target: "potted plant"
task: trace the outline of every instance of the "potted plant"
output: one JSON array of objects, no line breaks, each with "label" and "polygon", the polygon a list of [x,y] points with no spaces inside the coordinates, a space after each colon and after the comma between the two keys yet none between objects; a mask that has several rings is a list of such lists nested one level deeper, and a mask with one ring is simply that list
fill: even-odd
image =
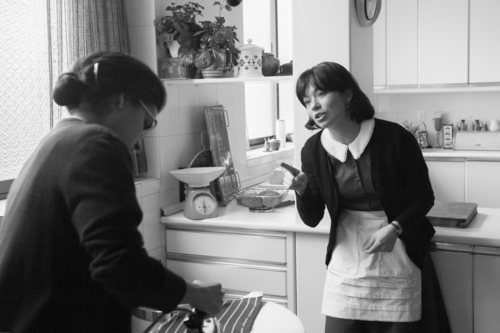
[{"label": "potted plant", "polygon": [[200,46],[200,37],[198,33],[202,28],[196,21],[197,17],[202,15],[203,6],[195,2],[188,2],[181,5],[174,3],[166,7],[167,15],[156,19],[154,23],[156,32],[157,42],[160,51],[159,60],[159,68],[160,76],[172,78],[185,73],[187,77],[193,77],[196,70],[194,66],[194,56]]},{"label": "potted plant", "polygon": [[[195,65],[204,72],[204,77],[216,77],[221,76],[224,70],[229,71],[233,69],[237,64],[239,49],[235,46],[235,42],[238,41],[236,30],[236,26],[225,26],[225,18],[221,15],[223,10],[231,11],[231,6],[227,4],[223,4],[219,1],[215,1],[213,6],[219,6],[219,15],[215,17],[215,21],[200,21],[201,30],[193,34],[200,37],[200,47],[195,56]],[[210,73],[207,71],[216,71]]]}]

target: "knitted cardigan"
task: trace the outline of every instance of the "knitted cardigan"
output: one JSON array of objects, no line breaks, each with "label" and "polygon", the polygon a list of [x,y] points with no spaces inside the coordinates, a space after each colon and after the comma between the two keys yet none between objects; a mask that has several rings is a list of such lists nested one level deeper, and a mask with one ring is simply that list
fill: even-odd
[{"label": "knitted cardigan", "polygon": [[[434,196],[428,174],[428,170],[421,151],[414,137],[408,131],[398,124],[375,118],[375,125],[372,137],[367,147],[371,152],[371,169],[374,188],[380,197],[383,209],[388,217],[388,222],[397,221],[401,224],[403,232],[400,238],[404,243],[409,257],[418,267],[422,268],[425,256],[428,252],[428,244],[436,231],[425,216],[434,204]],[[297,195],[297,206],[300,217],[307,226],[314,227],[321,221],[324,215],[325,207],[328,211],[331,219],[331,224],[325,262],[327,266],[330,261],[335,244],[339,216],[342,209],[339,199],[338,185],[335,180],[333,166],[328,160],[328,155],[321,143],[321,131],[308,138],[301,152],[302,170],[307,174],[309,179],[308,186],[303,196]]]}]

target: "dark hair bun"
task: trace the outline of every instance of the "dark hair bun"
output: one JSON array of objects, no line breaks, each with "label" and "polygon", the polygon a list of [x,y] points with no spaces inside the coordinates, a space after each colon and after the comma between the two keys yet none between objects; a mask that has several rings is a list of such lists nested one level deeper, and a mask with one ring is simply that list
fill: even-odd
[{"label": "dark hair bun", "polygon": [[87,85],[79,79],[75,73],[64,73],[60,75],[54,87],[52,92],[52,96],[54,100],[58,105],[63,106],[73,106],[79,104],[83,95],[88,89]]}]

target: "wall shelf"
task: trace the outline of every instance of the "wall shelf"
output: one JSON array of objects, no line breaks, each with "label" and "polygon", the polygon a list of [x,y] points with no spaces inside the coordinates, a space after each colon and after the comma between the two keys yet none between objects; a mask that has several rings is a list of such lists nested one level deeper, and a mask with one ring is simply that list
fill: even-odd
[{"label": "wall shelf", "polygon": [[213,84],[224,84],[243,83],[250,82],[254,83],[261,82],[286,82],[294,80],[292,75],[291,75],[289,76],[273,76],[251,77],[227,77],[217,78],[195,79],[162,79],[163,83],[169,85],[190,85]]}]

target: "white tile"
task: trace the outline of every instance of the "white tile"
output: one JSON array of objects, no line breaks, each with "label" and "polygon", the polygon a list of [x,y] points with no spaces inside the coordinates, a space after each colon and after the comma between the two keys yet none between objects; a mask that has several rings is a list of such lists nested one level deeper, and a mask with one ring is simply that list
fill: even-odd
[{"label": "white tile", "polygon": [[154,72],[157,73],[157,63],[156,48],[155,31],[153,26],[149,26],[145,27],[129,27],[129,35],[130,41],[131,55],[149,65]]},{"label": "white tile", "polygon": [[204,105],[201,105],[199,101],[199,90],[197,86],[188,85],[184,85],[180,88],[179,95],[179,108],[178,129],[180,134],[195,133],[200,133],[205,127]]},{"label": "white tile", "polygon": [[155,249],[163,246],[165,241],[163,230],[164,228],[160,221],[160,215],[159,194],[152,194],[154,195],[145,196],[141,198],[141,208],[143,212],[142,228],[142,232],[145,244],[145,248],[148,250]]},{"label": "white tile", "polygon": [[155,0],[126,0],[125,2],[127,17],[127,22],[129,27],[152,26],[155,16]]},{"label": "white tile", "polygon": [[233,160],[234,164],[242,165],[246,165],[246,137],[244,129],[234,129],[228,128],[228,134],[230,145],[231,153]]},{"label": "white tile", "polygon": [[201,150],[201,145],[199,132],[194,134],[160,137],[160,166],[161,190],[170,189],[177,186],[177,180],[168,171],[178,169],[181,167],[187,167],[195,154]]},{"label": "white tile", "polygon": [[165,190],[160,191],[160,207],[165,207],[173,205],[178,203],[179,201],[179,188],[178,186],[173,188]]},{"label": "white tile", "polygon": [[217,93],[217,89],[216,85],[200,85],[199,88],[199,101],[200,105],[204,106],[213,105],[217,105],[218,103]]},{"label": "white tile", "polygon": [[218,103],[223,105],[226,109],[228,113],[229,123],[229,128],[245,128],[245,92],[243,84],[218,84],[217,89]]},{"label": "white tile", "polygon": [[158,194],[160,190],[160,180],[158,179],[153,179],[155,180],[146,181],[142,183],[142,194],[143,196],[147,196],[153,194]]},{"label": "white tile", "polygon": [[135,186],[136,192],[136,197],[138,198],[142,197],[142,186],[141,184],[137,184],[136,182]]},{"label": "white tile", "polygon": [[160,178],[160,145],[159,147],[160,142],[159,137],[144,137],[144,143],[147,162],[147,172],[141,174],[140,176],[143,177]]},{"label": "white tile", "polygon": [[179,85],[165,84],[165,86],[167,93],[167,101],[165,107],[159,115],[159,122],[157,130],[160,136],[175,135],[180,133],[179,125],[177,120],[180,118],[179,98]]}]

